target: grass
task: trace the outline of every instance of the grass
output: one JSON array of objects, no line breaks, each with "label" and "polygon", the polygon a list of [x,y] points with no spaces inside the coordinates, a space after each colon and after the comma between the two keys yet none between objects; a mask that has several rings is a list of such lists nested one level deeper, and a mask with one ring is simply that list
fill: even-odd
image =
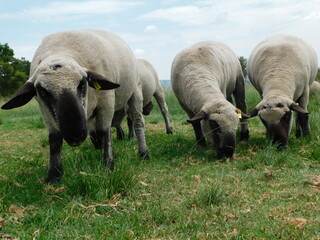
[{"label": "grass", "polygon": [[[176,99],[171,91],[165,91],[174,129],[174,135],[166,135],[164,122],[157,106],[150,116],[146,116],[146,135],[151,154],[151,160],[139,160],[136,141],[119,141],[114,138],[114,148],[115,170],[112,174],[100,163],[101,153],[93,148],[89,140],[77,148],[63,145],[63,164],[65,174],[60,184],[47,185],[43,182],[47,172],[48,148],[47,132],[40,117],[36,102],[32,102],[21,108],[9,111],[0,111],[0,233],[7,234],[13,239],[320,239],[320,214],[319,185],[317,181],[320,166],[319,131],[320,100],[312,95],[309,106],[312,135],[301,139],[295,139],[293,127],[287,149],[279,151],[265,138],[265,129],[259,118],[249,119],[250,139],[246,142],[239,142],[233,159],[221,161],[215,157],[215,151],[211,149],[202,149],[196,146],[192,127],[186,122],[187,116],[181,109]],[[259,101],[259,96],[252,87],[247,86],[247,103],[249,112]]]}]

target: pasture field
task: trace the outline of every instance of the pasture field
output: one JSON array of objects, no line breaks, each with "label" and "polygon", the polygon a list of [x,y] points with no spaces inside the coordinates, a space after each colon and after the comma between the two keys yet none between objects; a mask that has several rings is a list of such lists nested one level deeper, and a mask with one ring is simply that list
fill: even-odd
[{"label": "pasture field", "polygon": [[[249,120],[250,138],[247,142],[238,142],[234,158],[221,161],[215,158],[215,150],[197,148],[191,125],[186,122],[187,116],[181,109],[172,91],[167,90],[166,95],[174,131],[174,135],[166,135],[164,122],[156,103],[152,114],[146,117],[146,136],[151,155],[151,160],[142,160],[138,157],[136,141],[114,139],[114,149],[115,170],[112,174],[100,163],[101,153],[93,147],[88,138],[80,147],[63,146],[63,157],[64,175],[61,183],[50,185],[43,183],[47,173],[47,162],[49,155],[47,132],[39,114],[37,104],[34,100],[26,106],[10,111],[0,110],[0,239],[91,239],[273,239],[320,239],[320,100],[311,95],[309,109],[312,135],[301,139],[296,139],[294,135],[295,129],[293,124],[288,148],[278,151],[265,137],[265,128],[258,117]],[[247,86],[247,103],[249,112],[261,100],[253,87]]]}]

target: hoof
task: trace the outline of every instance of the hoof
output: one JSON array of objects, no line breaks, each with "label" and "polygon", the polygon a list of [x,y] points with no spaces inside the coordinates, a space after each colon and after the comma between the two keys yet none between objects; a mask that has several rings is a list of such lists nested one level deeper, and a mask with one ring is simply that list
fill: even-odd
[{"label": "hoof", "polygon": [[150,158],[150,156],[149,151],[147,151],[143,153],[140,153],[140,157],[143,159],[149,160]]},{"label": "hoof", "polygon": [[109,159],[110,160],[102,160],[102,163],[109,168],[109,169],[112,173],[114,170],[114,161]]},{"label": "hoof", "polygon": [[167,129],[166,133],[169,134],[173,134],[173,128],[172,127],[168,129]]},{"label": "hoof", "polygon": [[114,170],[114,161],[109,161],[107,164],[108,167],[111,172],[115,171]]},{"label": "hoof", "polygon": [[59,167],[50,169],[48,173],[46,180],[45,178],[45,183],[49,184],[61,182],[61,181],[63,174],[63,170],[61,166]]},{"label": "hoof", "polygon": [[61,176],[57,177],[49,176],[45,179],[45,183],[48,184],[52,184],[61,182],[61,178],[63,178]]}]

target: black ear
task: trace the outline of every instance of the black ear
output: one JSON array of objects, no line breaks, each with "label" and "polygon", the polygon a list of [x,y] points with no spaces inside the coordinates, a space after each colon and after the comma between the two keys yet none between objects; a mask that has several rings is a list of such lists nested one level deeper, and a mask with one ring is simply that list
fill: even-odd
[{"label": "black ear", "polygon": [[188,123],[196,123],[204,119],[207,119],[208,118],[208,114],[206,113],[202,110],[200,111],[191,119],[187,120]]},{"label": "black ear", "polygon": [[116,83],[111,82],[101,75],[90,71],[87,71],[87,75],[88,75],[87,79],[89,86],[96,89],[97,90],[108,90],[118,88],[120,85]]},{"label": "black ear", "polygon": [[1,107],[3,109],[11,109],[16,108],[22,106],[26,104],[36,95],[36,91],[34,86],[33,83],[29,82],[26,82],[23,86],[18,89],[12,98]]},{"label": "black ear", "polygon": [[307,111],[302,108],[296,103],[292,103],[289,108],[290,110],[295,111],[302,114],[309,114]]}]

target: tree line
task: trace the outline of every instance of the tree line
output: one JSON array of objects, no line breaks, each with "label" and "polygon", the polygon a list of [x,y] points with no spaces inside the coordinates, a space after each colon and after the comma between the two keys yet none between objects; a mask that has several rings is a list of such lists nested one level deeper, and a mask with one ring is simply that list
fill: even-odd
[{"label": "tree line", "polygon": [[7,43],[1,44],[0,42],[0,96],[6,96],[10,95],[15,92],[18,87],[19,87],[28,79],[30,70],[30,62],[24,58],[18,59],[14,57],[14,50],[10,48]]}]

